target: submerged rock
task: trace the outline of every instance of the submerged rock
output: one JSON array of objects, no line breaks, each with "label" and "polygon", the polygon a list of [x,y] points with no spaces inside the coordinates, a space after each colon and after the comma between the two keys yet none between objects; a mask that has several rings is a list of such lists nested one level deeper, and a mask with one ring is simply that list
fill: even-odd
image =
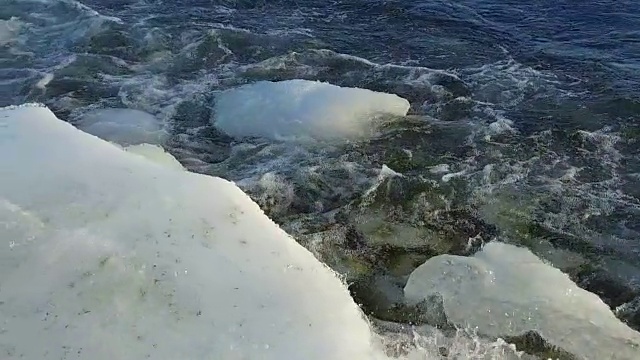
[{"label": "submerged rock", "polygon": [[471,254],[477,250],[480,245],[492,239],[495,235],[495,229],[475,216],[473,209],[459,204],[458,200],[459,194],[466,191],[464,182],[453,181],[445,184],[415,177],[391,176],[382,179],[364,195],[339,211],[340,215],[344,222],[351,224],[363,235],[364,241],[372,245],[390,245],[407,249],[418,248],[428,248],[435,254]]},{"label": "submerged rock", "polygon": [[621,319],[634,329],[639,330],[640,328],[640,296],[629,302],[622,305],[615,309],[615,314]]},{"label": "submerged rock", "polygon": [[433,294],[426,299],[415,304],[408,304],[404,302],[402,290],[404,282],[400,282],[389,277],[379,276],[373,276],[350,283],[349,290],[354,299],[361,307],[366,314],[380,320],[413,325],[429,325],[445,331],[455,331],[455,327],[448,319],[444,308],[442,296],[438,294]]},{"label": "submerged rock", "polygon": [[575,355],[568,352],[556,346],[550,345],[548,341],[543,338],[537,331],[528,331],[522,334],[513,336],[505,336],[504,340],[509,343],[515,345],[519,351],[523,351],[529,354],[538,356],[540,358],[545,359],[568,360],[578,360],[579,358]]},{"label": "submerged rock", "polygon": [[139,47],[136,40],[128,34],[126,29],[113,28],[109,30],[98,33],[86,40],[86,43],[78,47],[79,52],[83,51],[96,54],[112,56],[128,60],[138,60],[137,54],[135,52]]},{"label": "submerged rock", "polygon": [[577,273],[572,277],[580,287],[597,295],[611,308],[614,309],[633,300],[639,295],[638,290],[632,288],[603,268],[594,268],[589,266],[585,266]]},{"label": "submerged rock", "polygon": [[299,241],[314,252],[317,257],[345,276],[353,296],[368,316],[389,321],[429,325],[448,329],[452,328],[444,315],[440,317],[432,310],[438,306],[432,300],[422,304],[407,305],[403,300],[402,290],[410,273],[429,258],[443,254],[471,255],[495,236],[495,228],[477,218],[472,209],[462,206],[455,208],[449,198],[454,197],[457,191],[456,187],[465,184],[452,182],[444,186],[434,182],[395,174],[391,172],[382,172],[378,182],[363,195],[337,211],[324,229],[308,234],[298,236]]},{"label": "submerged rock", "polygon": [[378,135],[366,142],[354,144],[350,152],[362,154],[366,161],[378,166],[386,165],[390,168],[405,175],[425,176],[430,174],[430,169],[438,165],[451,163],[455,164],[467,158],[473,154],[473,149],[470,145],[460,141],[460,139],[470,136],[472,130],[464,124],[450,123],[443,123],[432,118],[412,116],[396,121],[383,123],[380,127]]}]

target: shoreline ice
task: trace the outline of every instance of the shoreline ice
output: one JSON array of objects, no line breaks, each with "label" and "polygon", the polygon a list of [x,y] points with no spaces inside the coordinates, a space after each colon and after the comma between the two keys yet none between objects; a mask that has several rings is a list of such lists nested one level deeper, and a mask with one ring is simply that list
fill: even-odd
[{"label": "shoreline ice", "polygon": [[376,359],[370,326],[337,276],[263,214],[259,207],[235,185],[222,179],[182,171],[128,152],[60,121],[45,107],[28,105],[0,110],[0,213],[6,237],[0,255],[0,328],[0,353],[19,358],[59,359],[73,352],[74,358],[109,359],[173,358],[262,359]]}]

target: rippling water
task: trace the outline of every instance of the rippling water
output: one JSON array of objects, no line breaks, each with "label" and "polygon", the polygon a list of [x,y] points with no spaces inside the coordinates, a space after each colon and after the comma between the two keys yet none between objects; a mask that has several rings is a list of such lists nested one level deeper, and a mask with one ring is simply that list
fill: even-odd
[{"label": "rippling water", "polygon": [[[387,311],[393,300],[369,294],[389,273],[401,285],[410,271],[432,255],[463,252],[460,244],[475,236],[523,245],[568,274],[581,286],[599,295],[626,322],[639,328],[640,256],[640,2],[627,0],[578,2],[562,1],[370,1],[298,1],[190,0],[180,2],[156,0],[3,0],[0,10],[0,106],[36,101],[45,103],[65,120],[75,124],[86,112],[103,107],[132,108],[156,115],[170,135],[164,146],[191,170],[221,176],[238,182],[278,222],[353,283],[353,294],[374,318],[399,320]],[[398,94],[411,102],[411,116],[366,142],[306,148],[258,139],[229,139],[210,125],[213,99],[219,91],[259,80],[284,80],[297,78],[316,80]],[[373,187],[387,202],[399,198],[404,219],[383,218],[395,226],[394,240],[383,239],[361,224],[372,216],[360,197]],[[334,254],[346,249],[326,232],[351,225],[373,250],[377,271],[360,271],[361,251],[348,260]],[[383,164],[405,175],[405,183],[376,187],[377,175]],[[417,208],[415,194],[433,196],[435,208]],[[417,245],[399,235],[408,229],[420,233]],[[429,220],[418,223],[410,219],[419,212]],[[383,256],[378,250],[381,243],[387,247]]]}]

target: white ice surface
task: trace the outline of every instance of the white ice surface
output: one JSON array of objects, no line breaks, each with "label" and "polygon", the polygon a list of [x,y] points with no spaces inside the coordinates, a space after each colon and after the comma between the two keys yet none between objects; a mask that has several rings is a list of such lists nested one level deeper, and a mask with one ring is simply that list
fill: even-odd
[{"label": "white ice surface", "polygon": [[237,186],[224,180],[179,170],[165,161],[151,161],[85,133],[56,118],[47,108],[32,106],[0,109],[0,358],[5,359],[269,359],[378,359],[369,327],[341,281],[269,219]]},{"label": "white ice surface", "polygon": [[586,359],[640,359],[640,348],[634,348],[631,343],[640,344],[640,335],[617,319],[607,306],[594,294],[581,289],[559,270],[545,264],[527,249],[496,242],[486,244],[483,250],[470,257],[443,255],[429,259],[411,274],[405,288],[405,297],[412,302],[418,302],[437,291],[443,296],[446,313],[450,320],[459,325],[468,325],[473,328],[477,326],[480,333],[496,336],[516,335],[534,329],[551,343]]},{"label": "white ice surface", "polygon": [[156,145],[146,144],[131,145],[123,148],[125,151],[139,155],[149,160],[165,166],[171,168],[178,170],[186,170],[179,161],[171,155],[165,151],[162,147]]},{"label": "white ice surface", "polygon": [[340,87],[327,83],[297,79],[278,82],[263,81],[228,90],[218,95],[215,102],[215,109],[212,121],[221,130],[229,135],[238,137],[251,136],[280,139],[304,138],[331,139],[359,136],[368,131],[374,118],[380,115],[405,116],[410,106],[408,101],[396,95],[371,91],[365,89]]},{"label": "white ice surface", "polygon": [[103,109],[94,110],[83,115],[81,119],[75,124],[78,128],[86,132],[99,137],[104,140],[122,145],[135,145],[144,143],[155,144],[161,144],[166,134],[163,130],[162,123],[151,114],[138,110],[131,109],[111,108]]}]

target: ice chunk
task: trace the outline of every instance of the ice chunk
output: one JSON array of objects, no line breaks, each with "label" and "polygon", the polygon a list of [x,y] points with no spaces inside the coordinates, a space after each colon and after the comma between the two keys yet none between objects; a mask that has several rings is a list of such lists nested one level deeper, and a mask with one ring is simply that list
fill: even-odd
[{"label": "ice chunk", "polygon": [[277,82],[263,81],[228,90],[218,95],[216,101],[213,122],[221,130],[229,135],[238,137],[251,136],[270,138],[305,138],[309,137],[321,139],[347,138],[361,135],[369,129],[374,118],[379,115],[405,116],[410,106],[408,101],[396,95],[377,92],[364,89],[340,87],[326,83],[299,79]]},{"label": "ice chunk", "polygon": [[88,133],[99,137],[104,140],[122,145],[135,145],[143,143],[156,144],[161,144],[166,134],[162,128],[161,122],[152,115],[139,110],[115,108],[99,109],[86,113],[75,125],[80,129]]},{"label": "ice chunk", "polygon": [[171,168],[180,170],[184,170],[184,168],[177,159],[170,154],[165,151],[162,147],[156,145],[146,144],[141,144],[135,145],[128,146],[124,148],[127,152],[134,153],[142,156],[154,162]]},{"label": "ice chunk", "polygon": [[370,328],[339,279],[262,213],[258,206],[235,185],[225,180],[162,166],[89,135],[56,118],[46,107],[30,106],[0,109],[0,352],[2,359],[93,359],[377,359]]},{"label": "ice chunk", "polygon": [[493,241],[472,257],[441,255],[428,260],[411,274],[404,290],[407,301],[418,302],[437,292],[443,296],[445,308],[449,320],[459,325],[477,326],[480,333],[496,336],[519,335],[529,330],[535,330],[550,343],[585,359],[636,359],[640,359],[640,335],[618,320],[606,305],[595,295],[580,288],[559,270],[545,264],[527,249]]}]

